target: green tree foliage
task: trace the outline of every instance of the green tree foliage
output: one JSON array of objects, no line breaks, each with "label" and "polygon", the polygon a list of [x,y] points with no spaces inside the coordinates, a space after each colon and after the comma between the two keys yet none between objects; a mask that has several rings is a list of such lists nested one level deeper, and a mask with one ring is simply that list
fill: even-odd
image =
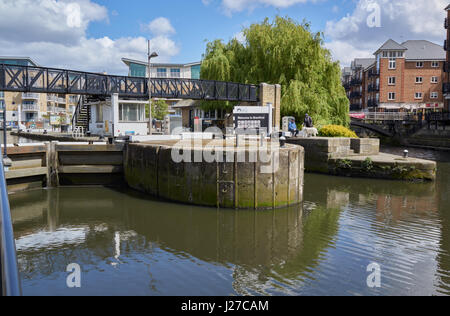
[{"label": "green tree foliage", "polygon": [[[165,100],[158,100],[152,102],[152,118],[159,120],[164,120],[165,116],[169,113],[168,109],[168,105]],[[147,103],[146,108],[146,117],[150,116],[149,115],[149,106]]]},{"label": "green tree foliage", "polygon": [[[348,125],[349,119],[349,102],[341,83],[341,72],[339,63],[332,61],[330,52],[324,48],[322,34],[312,32],[308,23],[298,23],[292,19],[277,16],[272,23],[267,17],[261,24],[254,24],[243,30],[245,42],[241,43],[234,38],[226,44],[220,40],[208,42],[201,69],[201,78],[205,79],[258,84],[262,82],[282,85],[282,105],[281,110],[283,116],[295,116],[298,122],[302,122],[307,112],[314,120],[315,124],[322,125],[331,124]],[[205,109],[218,108],[232,108],[233,104],[226,102],[203,102]]]}]

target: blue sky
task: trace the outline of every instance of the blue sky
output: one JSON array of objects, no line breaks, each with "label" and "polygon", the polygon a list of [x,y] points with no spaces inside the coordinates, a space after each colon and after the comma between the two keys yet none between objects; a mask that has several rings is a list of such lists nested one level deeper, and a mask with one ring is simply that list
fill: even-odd
[{"label": "blue sky", "polygon": [[264,6],[256,8],[250,11],[236,12],[231,15],[227,15],[224,8],[213,2],[206,6],[199,0],[176,0],[160,1],[134,0],[133,5],[129,5],[127,1],[119,0],[99,0],[95,2],[107,7],[110,12],[109,23],[103,21],[92,23],[88,30],[88,36],[101,37],[106,34],[113,38],[128,36],[139,36],[143,34],[141,25],[161,16],[168,18],[177,32],[172,38],[180,45],[180,54],[172,59],[177,62],[199,61],[205,49],[205,40],[221,39],[228,40],[232,38],[245,27],[253,23],[260,22],[266,17],[273,17],[278,14],[282,16],[288,16],[300,21],[305,19],[311,22],[314,31],[325,31],[326,21],[340,18],[354,8],[355,4],[349,1],[337,1],[331,6],[329,1],[322,1],[317,3],[297,4],[287,8],[275,8],[271,6]]},{"label": "blue sky", "polygon": [[[181,63],[199,61],[205,49],[205,40],[222,39],[226,41],[238,35],[242,28],[261,21],[266,17],[272,18],[277,15],[288,16],[300,22],[304,20],[311,22],[312,30],[324,32],[326,47],[331,51],[333,59],[340,62],[342,66],[348,65],[356,57],[373,57],[373,53],[389,38],[402,42],[411,39],[423,39],[432,41],[441,45],[445,37],[443,21],[448,0],[163,0],[0,0],[0,56],[29,56],[41,65],[47,66],[116,74],[127,74],[127,68],[121,61],[122,57],[145,60],[147,47],[146,40],[151,38],[154,49],[161,55],[157,61]],[[376,23],[369,23],[369,19],[375,18]]]}]

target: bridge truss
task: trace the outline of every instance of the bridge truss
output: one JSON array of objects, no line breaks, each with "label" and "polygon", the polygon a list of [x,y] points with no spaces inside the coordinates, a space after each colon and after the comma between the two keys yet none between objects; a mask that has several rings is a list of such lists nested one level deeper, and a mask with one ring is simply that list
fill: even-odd
[{"label": "bridge truss", "polygon": [[[107,96],[118,93],[120,97],[137,98],[148,98],[148,79],[135,77],[109,75],[61,69],[0,64],[0,91],[69,94],[96,96]],[[160,78],[151,79],[150,84],[152,97],[158,98],[227,101],[258,102],[258,87],[254,85],[207,80]]]}]

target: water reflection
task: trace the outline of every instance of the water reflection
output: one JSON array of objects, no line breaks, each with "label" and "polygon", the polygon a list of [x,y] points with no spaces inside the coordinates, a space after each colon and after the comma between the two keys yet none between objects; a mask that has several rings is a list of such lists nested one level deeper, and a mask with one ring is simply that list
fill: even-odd
[{"label": "water reflection", "polygon": [[[387,295],[450,294],[450,219],[448,199],[450,164],[439,164],[440,172],[436,183],[415,184],[390,181],[340,178],[309,174],[306,178],[304,207],[265,212],[221,210],[180,205],[151,200],[133,191],[102,188],[68,188],[27,192],[10,196],[22,279],[25,294],[97,295],[101,294],[122,295],[296,295],[300,294],[311,295]],[[79,263],[83,271],[83,288],[76,290],[66,289],[66,266],[71,263]],[[382,266],[382,289],[369,289],[366,285],[366,266],[374,261]]]}]

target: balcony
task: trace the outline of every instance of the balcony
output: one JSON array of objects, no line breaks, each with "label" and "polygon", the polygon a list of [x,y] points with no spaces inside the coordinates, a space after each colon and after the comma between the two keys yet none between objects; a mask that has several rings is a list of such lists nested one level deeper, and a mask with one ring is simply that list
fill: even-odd
[{"label": "balcony", "polygon": [[22,100],[38,100],[40,99],[40,95],[37,93],[22,93]]},{"label": "balcony", "polygon": [[379,105],[379,100],[373,99],[369,99],[367,104],[369,108],[370,107],[378,107]]},{"label": "balcony", "polygon": [[443,65],[443,71],[447,73],[450,73],[450,63],[446,62],[444,62]]},{"label": "balcony", "polygon": [[346,91],[350,90],[351,86],[349,83],[344,83],[343,86],[344,87]]},{"label": "balcony", "polygon": [[350,98],[353,99],[357,98],[361,98],[362,96],[361,92],[355,91],[354,93],[353,91],[350,95]]},{"label": "balcony", "polygon": [[371,69],[370,71],[369,69],[368,76],[371,77],[378,77],[380,75],[380,71],[376,69]]},{"label": "balcony", "polygon": [[38,103],[34,103],[30,104],[22,104],[22,111],[27,112],[38,112],[40,111],[40,107]]},{"label": "balcony", "polygon": [[362,80],[360,79],[355,78],[351,80],[351,86],[355,86],[360,85],[362,84]]},{"label": "balcony", "polygon": [[352,112],[361,111],[362,109],[362,104],[356,103],[352,104],[350,106],[350,111]]},{"label": "balcony", "polygon": [[372,84],[368,86],[368,91],[371,92],[379,92],[380,90],[380,89],[379,85],[375,84]]},{"label": "balcony", "polygon": [[51,106],[49,107],[47,107],[48,112],[56,114],[64,113],[62,114],[66,113],[66,109],[61,107]]},{"label": "balcony", "polygon": [[443,93],[444,95],[449,94],[450,94],[450,83],[444,83],[443,86]]}]

